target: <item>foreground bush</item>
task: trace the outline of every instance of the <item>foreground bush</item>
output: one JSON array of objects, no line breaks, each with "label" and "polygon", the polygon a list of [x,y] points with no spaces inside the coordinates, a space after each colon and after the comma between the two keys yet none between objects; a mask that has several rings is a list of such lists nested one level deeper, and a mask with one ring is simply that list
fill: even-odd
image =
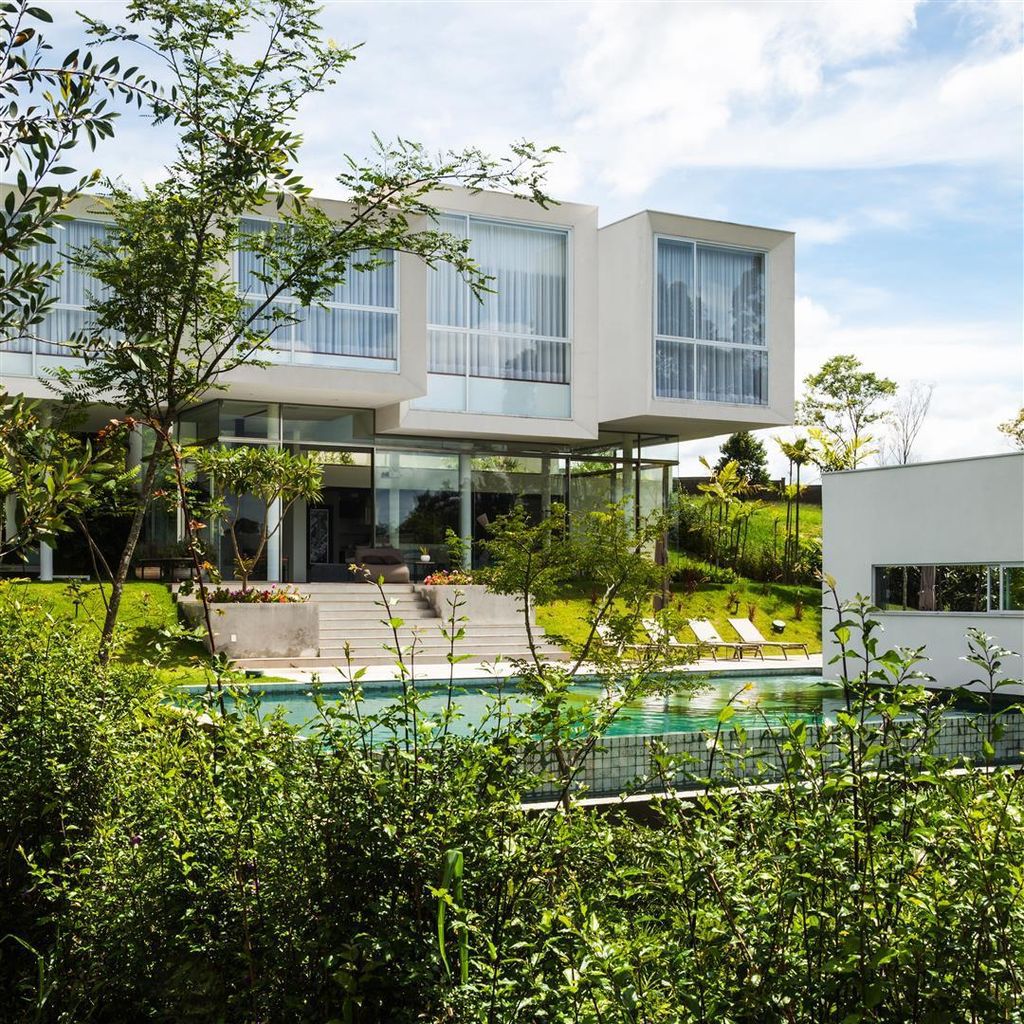
[{"label": "foreground bush", "polygon": [[[450,716],[426,717],[411,682],[398,706],[368,720],[356,700],[319,704],[319,723],[307,740],[284,722],[214,691],[205,706],[177,707],[136,672],[100,667],[73,628],[7,605],[0,618],[0,1021],[407,1022],[417,1021],[705,1022],[1006,1021],[1018,1019],[1024,955],[1024,835],[1019,777],[1014,769],[950,771],[928,751],[938,718],[933,702],[912,683],[912,657],[890,654],[847,665],[849,709],[835,726],[846,754],[828,771],[799,722],[778,734],[788,767],[777,789],[711,789],[694,802],[663,801],[647,824],[578,807],[527,813],[520,800],[539,781],[529,768],[536,736],[544,736],[568,791],[575,754],[598,724],[571,711],[565,674],[531,675],[534,704],[516,713],[500,698],[482,732],[468,740],[452,736]],[[869,614],[861,608],[842,628],[875,640]],[[891,684],[881,695],[860,694],[868,678]],[[691,783],[709,766],[693,765]]]}]

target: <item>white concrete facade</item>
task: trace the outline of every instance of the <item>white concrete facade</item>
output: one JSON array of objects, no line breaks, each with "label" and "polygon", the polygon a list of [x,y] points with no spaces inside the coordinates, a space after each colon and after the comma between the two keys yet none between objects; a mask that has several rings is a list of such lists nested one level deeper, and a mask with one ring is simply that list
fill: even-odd
[{"label": "white concrete facade", "polygon": [[[639,513],[662,502],[670,489],[670,464],[644,452],[667,442],[793,422],[794,237],[791,233],[648,211],[601,229],[595,205],[557,202],[546,208],[505,194],[452,190],[429,197],[441,213],[440,230],[457,221],[471,241],[470,253],[495,282],[493,304],[485,316],[477,305],[458,322],[442,297],[442,274],[405,252],[396,255],[379,296],[351,298],[360,288],[336,290],[325,307],[302,310],[286,341],[260,354],[270,366],[238,368],[208,401],[181,416],[179,437],[190,443],[252,443],[345,451],[348,463],[324,459],[328,509],[294,508],[268,548],[267,579],[315,580],[312,541],[331,550],[330,564],[344,567],[356,545],[389,544],[414,560],[420,546],[443,560],[445,527],[471,540],[486,520],[526,494],[538,513],[557,500],[578,508],[621,500]],[[75,368],[62,332],[85,325],[89,281],[70,267],[56,287],[59,298],[38,339],[0,345],[0,388],[44,399],[53,397],[43,380],[52,367]],[[659,306],[669,293],[685,322],[670,343],[691,354],[690,395],[658,395]],[[86,243],[106,220],[101,200],[84,198],[68,210],[75,219],[52,255]],[[658,248],[662,237],[690,250],[689,279],[666,283],[659,279]],[[243,230],[268,230],[276,211],[272,204],[243,219]],[[243,251],[232,269],[242,294],[257,295],[243,265]],[[351,211],[343,202],[312,200],[339,221]],[[89,428],[94,429],[119,410],[98,407]],[[152,543],[171,549],[166,531]],[[57,574],[76,569],[58,563]]]},{"label": "white concrete facade", "polygon": [[[396,271],[398,326],[397,368],[377,369],[332,364],[331,357],[293,361],[278,353],[269,353],[273,368],[241,368],[232,375],[226,397],[243,400],[375,409],[377,433],[409,436],[508,439],[573,443],[597,440],[602,430],[661,435],[685,439],[790,423],[793,415],[794,236],[787,232],[648,211],[599,229],[597,207],[564,202],[545,208],[501,193],[453,191],[433,197],[440,209],[503,223],[561,230],[567,235],[566,297],[571,358],[569,415],[550,417],[523,410],[454,412],[415,407],[428,388],[428,269],[415,257],[399,254]],[[654,392],[654,339],[657,287],[654,247],[657,236],[681,237],[720,246],[725,250],[749,250],[764,254],[765,344],[768,361],[767,400],[756,404],[657,398]],[[15,352],[8,345],[0,354],[0,382],[9,390],[44,398],[51,395],[39,378],[51,367],[75,363],[59,355]],[[69,211],[77,218],[102,222],[106,219],[95,200],[82,199]],[[320,200],[322,209],[343,216],[346,204]],[[271,207],[255,215],[273,219]]]},{"label": "white concrete facade", "polygon": [[[922,666],[942,688],[964,685],[977,676],[977,669],[961,660],[967,651],[965,635],[970,627],[981,629],[1009,649],[1024,653],[1024,611],[1019,608],[1019,584],[1024,568],[1024,452],[1001,455],[825,474],[823,478],[823,571],[835,579],[841,600],[860,594],[885,607],[877,616],[885,629],[882,646],[925,647],[930,663]],[[944,568],[973,575],[982,566],[990,567],[986,611],[942,610],[941,584]],[[913,567],[904,603],[931,606],[936,610],[900,610],[897,601],[886,601],[885,582],[896,574],[887,567]],[[838,650],[829,629],[836,622],[834,611],[826,606],[823,622],[824,663]],[[1009,658],[1003,669],[1013,678],[1022,676],[1022,661]],[[1014,593],[1005,596],[997,592],[999,578],[1014,586]],[[986,602],[979,589],[976,599],[979,607]]]}]

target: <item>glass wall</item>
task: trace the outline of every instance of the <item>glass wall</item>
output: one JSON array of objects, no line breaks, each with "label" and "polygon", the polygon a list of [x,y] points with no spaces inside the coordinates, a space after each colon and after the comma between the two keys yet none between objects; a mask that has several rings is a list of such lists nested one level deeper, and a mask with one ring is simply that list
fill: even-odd
[{"label": "glass wall", "polygon": [[460,468],[458,455],[382,449],[376,449],[374,480],[376,512],[375,536],[377,545],[396,548],[413,557],[420,547],[426,547],[435,561],[447,564],[446,530],[460,531]]},{"label": "glass wall", "polygon": [[430,271],[428,301],[428,395],[412,403],[419,408],[564,418],[570,415],[571,348],[568,285],[568,234],[565,230],[502,222],[449,213],[440,218],[439,229],[470,241],[470,255],[491,279],[490,291],[477,300],[463,276],[447,264]]},{"label": "glass wall", "polygon": [[765,313],[765,255],[759,252],[708,245],[680,239],[659,237],[657,241],[657,273],[655,357],[655,397],[763,405],[767,403],[767,359]]},{"label": "glass wall", "polygon": [[[345,277],[320,304],[305,306],[287,292],[275,300],[274,305],[288,313],[293,322],[283,324],[274,332],[272,345],[288,362],[395,371],[398,366],[398,302],[395,258],[392,252],[376,254],[363,250],[355,253],[349,262]],[[269,232],[280,232],[287,229],[264,220],[244,218],[241,223],[242,240],[237,257],[237,279],[240,293],[252,299],[267,295],[279,282],[272,260],[264,251],[264,236]]]}]

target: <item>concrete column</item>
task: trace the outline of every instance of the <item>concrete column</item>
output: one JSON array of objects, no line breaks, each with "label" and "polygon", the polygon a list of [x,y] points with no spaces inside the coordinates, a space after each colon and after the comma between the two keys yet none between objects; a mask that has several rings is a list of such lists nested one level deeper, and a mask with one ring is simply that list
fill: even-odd
[{"label": "concrete column", "polygon": [[281,582],[281,504],[279,499],[271,503],[267,509],[267,523],[268,537],[266,549],[267,573],[267,582]]},{"label": "concrete column", "polygon": [[292,519],[291,542],[289,554],[290,560],[290,574],[292,582],[301,583],[307,582],[307,572],[308,554],[307,550],[308,536],[308,506],[304,500],[299,499],[293,504],[291,512]]},{"label": "concrete column", "polygon": [[4,509],[5,533],[4,539],[9,541],[15,539],[17,535],[16,521],[17,509],[17,499],[15,495],[6,495]]},{"label": "concrete column", "polygon": [[635,498],[634,450],[632,438],[628,438],[623,444],[622,483],[622,492],[624,500],[624,514],[628,522],[635,522],[637,513]]},{"label": "concrete column", "polygon": [[53,581],[53,548],[45,542],[40,542],[40,565],[39,580],[44,582]]},{"label": "concrete column", "polygon": [[459,475],[460,509],[459,530],[463,545],[463,566],[468,569],[472,566],[472,463],[471,456],[467,454],[459,454]]},{"label": "concrete column", "polygon": [[398,485],[399,481],[399,452],[392,452],[389,456],[388,522],[389,538],[390,546],[397,548],[399,544],[400,528],[400,498]]},{"label": "concrete column", "polygon": [[142,478],[143,436],[140,428],[136,426],[128,431],[126,458],[126,470],[138,470],[133,480],[132,486],[137,491],[141,490]]},{"label": "concrete column", "polygon": [[541,460],[541,472],[542,476],[541,485],[541,510],[542,516],[546,518],[550,512],[552,498],[551,489],[551,461],[550,457],[543,457]]}]

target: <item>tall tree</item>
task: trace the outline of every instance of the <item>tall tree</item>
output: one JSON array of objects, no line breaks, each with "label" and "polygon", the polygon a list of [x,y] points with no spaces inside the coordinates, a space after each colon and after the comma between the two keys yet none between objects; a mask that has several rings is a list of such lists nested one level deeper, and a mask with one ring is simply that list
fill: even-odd
[{"label": "tall tree", "polygon": [[804,378],[805,396],[798,404],[797,423],[819,428],[823,437],[846,450],[846,468],[855,468],[867,455],[863,445],[867,427],[886,417],[888,401],[896,394],[897,384],[891,380],[862,369],[862,364],[854,355],[836,355],[825,362],[819,371]]},{"label": "tall tree", "polygon": [[[181,461],[172,433],[179,413],[222,386],[224,376],[246,362],[259,364],[275,333],[298,319],[278,298],[288,295],[304,307],[325,299],[338,283],[403,251],[421,257],[429,266],[445,261],[462,273],[479,296],[488,283],[468,254],[468,241],[436,230],[436,193],[453,186],[502,189],[544,204],[542,174],[547,152],[521,142],[499,161],[473,149],[432,158],[419,145],[405,141],[379,145],[375,161],[361,163],[348,157],[338,180],[349,201],[348,213],[335,220],[307,201],[309,192],[295,168],[301,141],[293,122],[302,99],[329,86],[355,54],[324,39],[310,0],[242,0],[228,7],[217,0],[137,0],[129,5],[129,22],[144,27],[148,47],[162,61],[165,94],[174,97],[173,105],[157,97],[150,103],[154,124],[178,132],[177,150],[165,180],[137,193],[111,182],[106,208],[114,226],[109,238],[78,254],[77,262],[104,285],[107,297],[92,304],[97,327],[79,342],[88,363],[81,381],[149,427],[157,438],[116,574],[101,643],[102,655],[108,650],[130,564],[164,454]],[[260,292],[243,295],[227,270],[239,250],[251,255]],[[101,40],[131,44],[138,31],[89,21],[91,31]],[[276,223],[266,231],[243,232],[240,218],[272,208]],[[256,51],[260,57],[248,63],[237,55]],[[197,526],[186,520],[189,535]]]},{"label": "tall tree", "polygon": [[888,431],[883,443],[883,454],[886,461],[891,464],[903,465],[912,462],[914,446],[930,409],[935,385],[920,381],[912,381],[901,386],[887,417]]},{"label": "tall tree", "polygon": [[766,486],[769,482],[767,470],[767,452],[764,444],[747,430],[731,434],[720,447],[720,457],[715,466],[716,473],[720,472],[728,462],[735,461],[738,465],[740,475],[751,485]]}]

